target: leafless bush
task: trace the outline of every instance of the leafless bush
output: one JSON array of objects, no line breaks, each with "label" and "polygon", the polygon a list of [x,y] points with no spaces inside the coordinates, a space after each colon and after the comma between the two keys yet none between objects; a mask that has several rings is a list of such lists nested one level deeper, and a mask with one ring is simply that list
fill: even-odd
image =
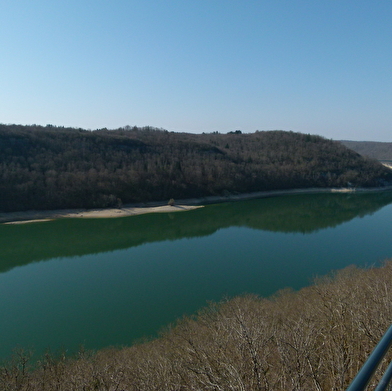
[{"label": "leafless bush", "polygon": [[317,390],[342,390],[346,388],[392,321],[392,260],[381,268],[361,269],[350,267],[326,277],[316,280],[315,284],[298,292],[288,290],[280,292],[268,299],[249,295],[211,304],[194,316],[182,319],[157,340],[123,349],[106,349],[93,354],[82,352],[75,358],[45,356],[36,363],[34,370],[29,369],[30,354],[20,351],[7,363],[0,368],[0,389],[7,391],[63,390],[142,391],[164,390],[169,391],[202,390],[220,391]]}]

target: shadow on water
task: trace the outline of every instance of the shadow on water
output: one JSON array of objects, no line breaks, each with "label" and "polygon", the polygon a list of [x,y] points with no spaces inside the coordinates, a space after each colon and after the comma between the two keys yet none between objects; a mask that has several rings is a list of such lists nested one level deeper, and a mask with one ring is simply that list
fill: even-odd
[{"label": "shadow on water", "polygon": [[265,231],[308,234],[322,229],[334,227],[358,217],[362,217],[373,213],[392,202],[392,192],[380,193],[294,195],[212,205],[184,213],[161,213],[109,219],[61,219],[48,222],[14,225],[0,225],[0,273],[7,271],[13,267],[52,258],[78,256],[118,250],[160,241],[207,236],[223,228],[234,227],[246,227]]},{"label": "shadow on water", "polygon": [[67,257],[94,254],[128,248],[154,242],[208,236],[223,228],[233,227],[244,227],[273,232],[306,234],[337,226],[352,219],[373,213],[392,202],[392,192],[383,192],[379,193],[337,194],[294,195],[212,205],[184,213],[149,214],[129,217],[108,219],[61,219],[49,222],[15,225],[0,225],[0,274],[16,266],[21,266],[36,261],[61,257]]}]

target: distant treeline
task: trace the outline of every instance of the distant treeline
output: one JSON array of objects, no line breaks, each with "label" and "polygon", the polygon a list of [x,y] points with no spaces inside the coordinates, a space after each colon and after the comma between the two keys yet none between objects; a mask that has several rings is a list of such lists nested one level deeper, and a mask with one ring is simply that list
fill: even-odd
[{"label": "distant treeline", "polygon": [[380,142],[358,141],[348,141],[344,140],[340,143],[355,151],[364,156],[370,157],[382,161],[392,161],[392,142]]},{"label": "distant treeline", "polygon": [[278,189],[317,187],[380,186],[392,183],[392,171],[387,169],[374,160],[363,157],[337,142],[330,141],[318,136],[280,131],[256,132],[252,134],[242,134],[238,131],[227,134],[198,134],[176,133],[152,127],[126,127],[113,130],[102,129],[94,131],[49,126],[0,125],[0,211],[11,211],[37,209],[85,208],[118,206],[124,203],[131,203],[249,192]]},{"label": "distant treeline", "polygon": [[[0,383],[3,390],[27,390],[32,391],[101,390],[156,391],[205,390],[260,391],[293,390],[309,391],[318,390],[345,390],[357,373],[390,324],[392,313],[392,260],[380,268],[367,269],[348,268],[330,277],[318,280],[314,285],[297,292],[286,290],[269,299],[252,296],[242,296],[218,304],[214,303],[194,316],[182,319],[173,327],[165,331],[159,339],[122,349],[108,349],[92,353],[81,351],[77,357],[67,358],[65,354],[56,358],[48,353],[33,365],[29,351],[17,350],[14,357],[0,366]],[[392,357],[389,353],[383,363],[384,372]],[[375,377],[379,380],[380,372]]]}]

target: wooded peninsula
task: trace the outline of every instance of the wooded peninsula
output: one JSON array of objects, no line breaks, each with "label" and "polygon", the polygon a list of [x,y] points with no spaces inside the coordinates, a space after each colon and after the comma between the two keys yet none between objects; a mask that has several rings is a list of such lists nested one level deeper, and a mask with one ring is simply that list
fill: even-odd
[{"label": "wooded peninsula", "polygon": [[202,134],[176,133],[153,127],[125,127],[111,130],[105,129],[89,130],[51,126],[0,125],[0,212],[76,208],[97,208],[118,207],[124,204],[210,196],[223,196],[271,190],[326,187],[378,187],[392,185],[392,171],[374,159],[362,156],[338,142],[313,135],[282,131],[259,131],[249,134],[236,131],[225,134],[214,133]]}]

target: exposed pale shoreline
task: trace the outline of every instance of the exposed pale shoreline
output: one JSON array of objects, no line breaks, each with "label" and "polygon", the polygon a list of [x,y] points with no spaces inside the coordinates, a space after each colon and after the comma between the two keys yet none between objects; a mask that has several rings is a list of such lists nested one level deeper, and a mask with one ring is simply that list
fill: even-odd
[{"label": "exposed pale shoreline", "polygon": [[90,210],[82,209],[47,210],[43,211],[27,211],[4,213],[0,213],[0,223],[7,224],[23,224],[27,223],[48,221],[60,218],[111,218],[131,216],[149,213],[160,213],[184,211],[202,207],[201,205],[197,206],[185,205],[176,205],[172,206],[168,205],[163,205],[161,206],[139,207],[129,207],[125,206],[121,208],[95,209]]},{"label": "exposed pale shoreline", "polygon": [[157,202],[151,203],[126,205],[121,208],[95,209],[88,210],[82,209],[49,210],[37,211],[25,211],[4,213],[0,213],[0,223],[7,224],[17,224],[48,221],[60,218],[110,218],[131,216],[149,213],[163,213],[185,211],[191,210],[202,207],[207,204],[244,200],[286,195],[328,193],[356,193],[386,191],[392,191],[392,186],[387,187],[369,188],[314,188],[283,190],[266,191],[223,196],[213,196],[180,200],[176,201],[176,204],[172,206],[164,202]]}]

